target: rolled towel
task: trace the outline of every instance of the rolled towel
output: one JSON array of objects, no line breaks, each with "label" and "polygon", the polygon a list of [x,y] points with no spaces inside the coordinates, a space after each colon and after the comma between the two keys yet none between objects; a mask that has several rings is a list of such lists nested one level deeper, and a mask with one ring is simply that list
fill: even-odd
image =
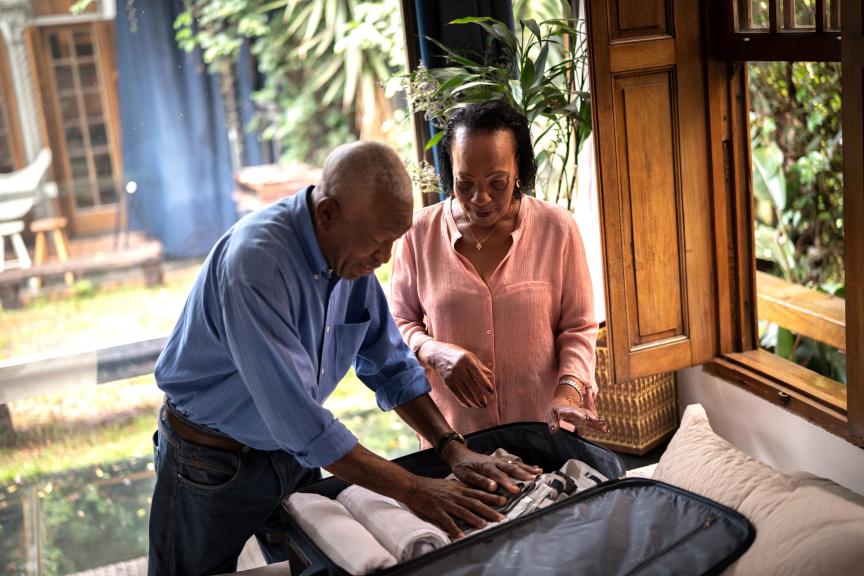
[{"label": "rolled towel", "polygon": [[345,489],[336,498],[377,540],[380,544],[400,562],[405,561],[446,545],[450,542],[446,533],[436,526],[421,519],[394,499],[381,495],[359,486],[353,485]]},{"label": "rolled towel", "polygon": [[376,541],[375,537],[338,502],[317,494],[293,493],[283,505],[306,535],[334,562],[352,575],[362,575],[395,565],[396,559]]}]

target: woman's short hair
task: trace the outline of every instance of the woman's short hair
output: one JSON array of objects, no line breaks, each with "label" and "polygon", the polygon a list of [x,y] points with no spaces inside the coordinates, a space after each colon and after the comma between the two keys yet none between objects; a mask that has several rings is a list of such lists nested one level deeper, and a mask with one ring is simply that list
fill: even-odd
[{"label": "woman's short hair", "polygon": [[537,168],[527,118],[502,99],[494,99],[480,103],[473,103],[459,109],[452,114],[445,125],[444,133],[439,143],[439,156],[440,178],[444,191],[449,195],[453,190],[453,174],[451,148],[454,135],[457,129],[464,128],[471,132],[489,132],[508,131],[512,133],[516,146],[519,185],[514,188],[514,198],[523,193],[532,194],[534,187]]}]

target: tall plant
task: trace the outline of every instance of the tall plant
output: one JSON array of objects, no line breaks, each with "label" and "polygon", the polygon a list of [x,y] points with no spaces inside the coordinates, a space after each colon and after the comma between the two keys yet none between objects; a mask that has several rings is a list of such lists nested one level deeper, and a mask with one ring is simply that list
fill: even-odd
[{"label": "tall plant", "polygon": [[319,152],[356,137],[386,139],[397,145],[401,143],[386,129],[394,125],[391,101],[383,86],[386,80],[404,70],[404,48],[397,0],[184,0],[186,10],[175,22],[177,43],[186,50],[201,48],[205,62],[218,72],[230,69],[238,57],[244,42],[248,41],[263,79],[263,87],[253,97],[260,111],[257,126],[267,138],[281,142],[290,159],[321,160]]},{"label": "tall plant", "polygon": [[[505,49],[504,61],[479,62],[430,39],[440,47],[450,65],[443,68],[427,69],[422,67],[407,77],[408,97],[415,111],[422,111],[440,128],[454,111],[471,103],[497,98],[505,99],[527,117],[531,126],[538,166],[538,191],[547,201],[566,203],[568,209],[575,194],[577,182],[576,159],[591,131],[591,114],[588,90],[587,46],[584,21],[570,18],[552,18],[538,23],[532,19],[521,20],[518,32],[511,31],[505,24],[490,17],[469,17],[451,21],[451,25],[470,25],[482,27],[490,42],[497,42]],[[427,150],[439,142],[441,131],[427,142]]]}]

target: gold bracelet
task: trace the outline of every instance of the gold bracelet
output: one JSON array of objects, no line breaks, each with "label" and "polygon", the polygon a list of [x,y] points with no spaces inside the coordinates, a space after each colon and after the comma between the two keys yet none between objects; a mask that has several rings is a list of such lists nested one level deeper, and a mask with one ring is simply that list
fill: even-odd
[{"label": "gold bracelet", "polygon": [[575,389],[579,396],[580,400],[579,406],[582,407],[585,402],[585,395],[586,391],[583,391],[581,383],[571,379],[561,379],[558,381],[558,385],[567,385]]}]

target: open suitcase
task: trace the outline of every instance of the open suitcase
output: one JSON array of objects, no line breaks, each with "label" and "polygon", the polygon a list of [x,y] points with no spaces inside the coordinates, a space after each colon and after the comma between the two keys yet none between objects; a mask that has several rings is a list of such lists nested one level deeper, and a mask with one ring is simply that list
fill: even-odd
[{"label": "open suitcase", "polygon": [[[634,574],[717,574],[745,552],[755,537],[755,529],[745,517],[733,510],[695,494],[652,480],[622,478],[626,470],[617,455],[566,430],[551,435],[544,423],[514,423],[467,435],[470,448],[488,454],[500,447],[547,472],[557,470],[567,459],[578,458],[611,479],[558,503],[461,540],[427,554],[376,573],[383,575],[587,574],[617,575]],[[291,559],[292,573],[307,576],[340,576],[348,574],[333,562],[292,522],[287,533],[296,557]],[[416,474],[432,477],[445,477],[450,469],[432,450],[424,450],[393,460]],[[334,499],[347,484],[336,478],[328,478],[302,488]]]}]

